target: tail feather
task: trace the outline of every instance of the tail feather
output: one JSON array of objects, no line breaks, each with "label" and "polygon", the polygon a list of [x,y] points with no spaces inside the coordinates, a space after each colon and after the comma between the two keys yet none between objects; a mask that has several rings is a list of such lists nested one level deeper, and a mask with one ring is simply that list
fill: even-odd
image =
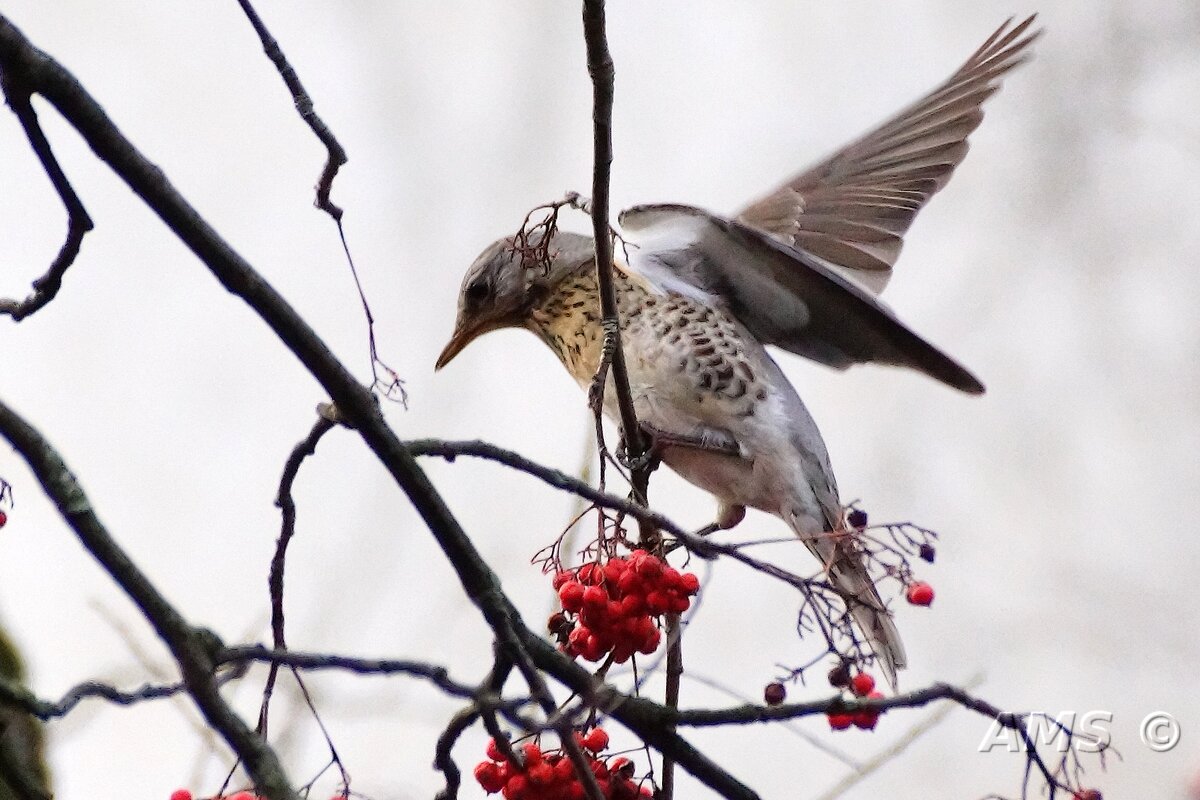
[{"label": "tail feather", "polygon": [[907,666],[905,650],[898,630],[890,613],[884,604],[861,556],[836,534],[825,532],[814,534],[807,531],[798,518],[792,517],[793,528],[825,568],[830,583],[843,599],[856,626],[873,650],[883,674],[893,691],[897,691],[897,671]]},{"label": "tail feather", "polygon": [[848,607],[853,620],[872,647],[884,675],[894,692],[898,689],[896,672],[907,665],[906,653],[897,628],[891,614],[886,608],[859,555],[850,551],[840,544],[836,544],[834,558],[827,570],[831,583],[842,596]]}]

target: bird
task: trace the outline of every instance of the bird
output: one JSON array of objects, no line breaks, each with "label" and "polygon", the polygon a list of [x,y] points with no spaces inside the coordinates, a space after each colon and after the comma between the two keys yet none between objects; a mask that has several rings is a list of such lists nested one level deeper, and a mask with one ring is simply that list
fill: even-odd
[{"label": "bird", "polygon": [[[963,366],[908,327],[877,297],[888,282],[913,218],[947,182],[968,151],[968,136],[983,122],[983,103],[999,89],[1002,77],[1029,57],[1029,46],[1040,34],[1033,15],[1016,24],[1007,19],[942,85],[874,129],[801,172],[729,218],[689,205],[661,203],[634,206],[618,214],[621,243],[615,249],[613,273],[629,387],[636,415],[662,463],[718,500],[716,527],[733,528],[751,507],[782,518],[818,559],[891,686],[908,661],[899,632],[847,522],[825,442],[806,406],[765,346],[772,345],[839,370],[869,362],[908,367],[967,394],[983,394],[984,384]],[[469,267],[460,287],[454,331],[434,366],[439,371],[479,336],[501,328],[527,328],[550,347],[581,387],[588,390],[599,367],[604,338],[592,239],[552,227],[504,237],[490,244]],[[620,422],[612,381],[607,382],[602,402],[606,415]],[[530,263],[530,247],[546,254],[541,264]]]}]

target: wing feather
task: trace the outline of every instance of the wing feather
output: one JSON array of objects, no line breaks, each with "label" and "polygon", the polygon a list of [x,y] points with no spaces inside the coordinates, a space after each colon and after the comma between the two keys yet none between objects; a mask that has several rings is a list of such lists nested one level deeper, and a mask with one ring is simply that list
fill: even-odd
[{"label": "wing feather", "polygon": [[[945,83],[877,128],[786,182],[773,192],[738,213],[739,222],[766,232],[785,244],[800,248],[837,268],[856,281],[881,292],[903,246],[903,236],[921,207],[946,184],[968,152],[967,138],[983,120],[982,104],[999,89],[1001,77],[1027,59],[1027,48],[1041,33],[1031,29],[1035,14],[1016,25],[1010,17]],[[838,228],[830,221],[839,219],[853,224]]]}]

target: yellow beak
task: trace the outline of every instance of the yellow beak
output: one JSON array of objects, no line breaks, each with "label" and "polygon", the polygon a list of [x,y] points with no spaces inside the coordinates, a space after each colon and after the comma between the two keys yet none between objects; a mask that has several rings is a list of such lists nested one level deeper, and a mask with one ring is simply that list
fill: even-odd
[{"label": "yellow beak", "polygon": [[456,325],[454,332],[435,363],[435,371],[439,370],[447,364],[463,350],[467,345],[481,334],[487,331],[485,327],[477,323],[460,319]]}]

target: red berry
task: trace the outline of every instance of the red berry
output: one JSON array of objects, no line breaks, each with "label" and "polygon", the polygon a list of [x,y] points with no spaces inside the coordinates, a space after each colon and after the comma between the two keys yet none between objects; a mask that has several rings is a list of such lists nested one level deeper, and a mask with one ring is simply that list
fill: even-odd
[{"label": "red berry", "polygon": [[[854,713],[853,718],[853,724],[861,729],[868,730],[874,730],[881,713],[878,709],[863,709]],[[883,699],[885,696],[878,692],[872,691],[865,697],[872,700]]]},{"label": "red berry", "polygon": [[681,580],[681,574],[674,567],[666,566],[662,572],[662,584],[668,588],[678,588]]},{"label": "red berry", "polygon": [[555,775],[553,767],[547,763],[542,761],[528,767],[528,777],[531,784],[538,786],[544,786],[554,782]]},{"label": "red berry", "polygon": [[[487,794],[499,792],[506,784],[498,764],[488,761],[478,763],[474,770],[474,777]],[[183,800],[190,800],[190,796]],[[173,795],[171,800],[176,800]]]},{"label": "red berry", "polygon": [[773,706],[778,705],[784,702],[786,698],[786,687],[781,683],[777,682],[773,682],[766,685],[764,689],[764,702],[768,705]]},{"label": "red berry", "polygon": [[503,762],[505,757],[497,745],[494,738],[489,740],[485,752],[488,758],[495,762]]},{"label": "red berry", "polygon": [[582,596],[583,606],[595,609],[606,607],[608,602],[608,594],[603,587],[595,585],[587,587]]},{"label": "red berry", "polygon": [[626,565],[622,560],[614,559],[608,562],[604,567],[604,576],[607,583],[615,585],[616,583],[626,570]]},{"label": "red berry", "polygon": [[639,594],[627,594],[620,600],[621,611],[620,616],[633,617],[641,613],[645,610],[645,598]]},{"label": "red berry", "polygon": [[700,585],[699,577],[692,573],[683,573],[680,578],[680,588],[686,595],[694,595],[699,591]]},{"label": "red berry", "polygon": [[866,673],[859,673],[850,680],[850,688],[854,694],[861,697],[866,696],[874,690],[875,686],[875,681],[873,677]]},{"label": "red berry", "polygon": [[[193,800],[193,795],[188,789],[179,789],[171,793],[170,800]],[[0,513],[0,525],[3,525],[5,519],[1,510]]]},{"label": "red berry", "polygon": [[503,796],[509,800],[520,800],[527,795],[529,784],[528,778],[523,774],[518,773],[509,776],[502,790]]},{"label": "red berry", "polygon": [[670,610],[671,604],[670,597],[664,592],[657,589],[646,594],[646,604],[650,612],[656,615],[664,613]]},{"label": "red berry", "polygon": [[604,578],[604,571],[601,565],[594,563],[588,563],[580,567],[578,571],[578,580],[584,584],[593,585],[601,583]]},{"label": "red berry", "polygon": [[579,612],[583,606],[583,598],[585,590],[582,584],[577,581],[572,581],[565,584],[559,589],[558,593],[560,601],[564,609],[569,612]]},{"label": "red berry", "polygon": [[652,579],[661,576],[663,572],[663,563],[656,557],[647,555],[645,558],[639,560],[635,565],[636,572],[644,578]]},{"label": "red berry", "polygon": [[921,606],[930,606],[935,596],[934,590],[932,586],[925,582],[918,581],[909,585],[906,592],[907,601],[911,604]]},{"label": "red berry", "polygon": [[854,715],[841,713],[839,714],[827,714],[828,721],[832,730],[844,730],[848,728],[854,723]]},{"label": "red berry", "polygon": [[617,587],[623,596],[628,596],[632,594],[641,594],[643,589],[643,581],[635,569],[627,569],[620,577],[617,582]]},{"label": "red berry", "polygon": [[681,614],[687,611],[691,604],[689,598],[680,594],[672,594],[670,597],[670,606],[669,610],[673,613],[677,614]]},{"label": "red berry", "polygon": [[564,570],[556,573],[552,580],[552,586],[555,591],[559,590],[562,586],[571,581],[574,580],[574,573],[570,571]]},{"label": "red berry", "polygon": [[609,736],[603,728],[597,727],[591,730],[584,739],[584,747],[595,753],[600,752],[607,748],[609,741]]},{"label": "red berry", "polygon": [[563,758],[556,763],[553,768],[556,779],[563,782],[573,779],[575,776],[574,766],[568,758]]},{"label": "red berry", "polygon": [[852,717],[853,723],[856,727],[865,730],[872,730],[876,727],[880,714],[877,710],[861,710],[854,713]]},{"label": "red berry", "polygon": [[638,652],[648,655],[656,651],[661,641],[661,632],[656,628],[652,628],[644,637],[637,648]]},{"label": "red berry", "polygon": [[634,763],[628,757],[617,757],[608,763],[609,772],[614,775],[619,774],[628,779],[633,776],[635,769]]},{"label": "red berry", "polygon": [[1092,789],[1082,789],[1073,794],[1073,800],[1102,800],[1102,795],[1098,790]]},{"label": "red berry", "polygon": [[612,656],[614,663],[622,664],[628,661],[633,655],[635,651],[635,646],[630,642],[626,640],[615,644],[612,649]]},{"label": "red berry", "polygon": [[526,769],[543,761],[543,755],[539,745],[534,742],[529,742],[523,745],[522,750],[524,755]]}]

